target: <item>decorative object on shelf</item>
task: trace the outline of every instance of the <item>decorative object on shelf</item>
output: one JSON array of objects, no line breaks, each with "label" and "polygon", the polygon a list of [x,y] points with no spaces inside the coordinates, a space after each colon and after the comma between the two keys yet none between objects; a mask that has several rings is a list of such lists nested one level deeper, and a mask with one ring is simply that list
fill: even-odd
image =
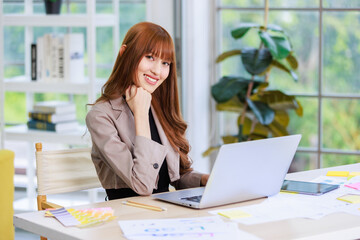
[{"label": "decorative object on shelf", "polygon": [[[258,29],[258,33],[261,43],[259,48],[255,48],[245,47],[224,52],[216,60],[217,63],[221,62],[226,59],[233,56],[240,56],[245,70],[250,74],[250,78],[239,76],[223,76],[220,81],[212,86],[211,91],[213,97],[217,103],[216,108],[219,111],[235,112],[239,114],[238,121],[238,133],[235,135],[222,136],[223,144],[252,140],[288,135],[287,127],[290,121],[288,110],[293,109],[298,116],[302,116],[303,110],[299,101],[294,96],[286,94],[279,90],[270,90],[266,89],[269,85],[269,75],[272,69],[277,68],[288,73],[296,82],[298,78],[294,71],[298,68],[298,63],[295,57],[289,37],[281,27],[276,25],[267,24],[268,8],[268,0],[265,0],[264,25],[253,23],[241,23],[239,27],[231,31],[232,38],[238,39],[243,38],[250,29]],[[203,153],[203,157],[209,155],[212,151],[217,150],[220,146],[210,147],[210,148]]]},{"label": "decorative object on shelf", "polygon": [[61,9],[62,1],[63,0],[44,0],[45,6],[46,14],[59,14]]}]

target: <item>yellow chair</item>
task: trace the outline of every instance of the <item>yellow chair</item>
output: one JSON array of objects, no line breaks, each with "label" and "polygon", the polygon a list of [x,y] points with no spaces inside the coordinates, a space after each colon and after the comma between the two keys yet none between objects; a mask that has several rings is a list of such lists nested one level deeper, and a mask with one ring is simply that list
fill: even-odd
[{"label": "yellow chair", "polygon": [[0,182],[2,186],[0,192],[0,238],[3,239],[10,239],[8,240],[14,239],[14,232],[13,219],[14,211],[13,207],[14,195],[14,180],[13,182],[14,174],[14,152],[7,150],[0,150]]},{"label": "yellow chair", "polygon": [[[37,190],[38,195],[37,198],[37,205],[39,211],[49,208],[58,208],[62,206],[47,201],[47,195],[52,194],[57,194],[101,187],[95,168],[91,159],[91,149],[89,148],[72,149],[49,151],[42,151],[42,143],[35,143],[36,153]],[[42,240],[47,238],[41,237]]]}]

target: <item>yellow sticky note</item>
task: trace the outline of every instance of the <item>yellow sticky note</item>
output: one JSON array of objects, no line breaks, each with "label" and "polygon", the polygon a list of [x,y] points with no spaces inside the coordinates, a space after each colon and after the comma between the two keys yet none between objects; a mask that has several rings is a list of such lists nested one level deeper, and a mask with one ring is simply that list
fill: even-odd
[{"label": "yellow sticky note", "polygon": [[226,217],[230,219],[234,219],[247,217],[251,217],[251,215],[239,209],[237,210],[230,210],[219,212],[217,213],[220,215]]},{"label": "yellow sticky note", "polygon": [[339,200],[345,201],[351,203],[355,204],[356,203],[360,203],[360,195],[352,194],[348,194],[337,198]]},{"label": "yellow sticky note", "polygon": [[351,178],[356,176],[360,176],[360,172],[350,172],[348,176],[347,180],[351,179]]},{"label": "yellow sticky note", "polygon": [[330,176],[343,177],[348,177],[349,173],[348,171],[328,171],[326,175],[326,176]]},{"label": "yellow sticky note", "polygon": [[280,190],[280,193],[283,194],[298,194],[298,192],[288,191],[284,190]]}]

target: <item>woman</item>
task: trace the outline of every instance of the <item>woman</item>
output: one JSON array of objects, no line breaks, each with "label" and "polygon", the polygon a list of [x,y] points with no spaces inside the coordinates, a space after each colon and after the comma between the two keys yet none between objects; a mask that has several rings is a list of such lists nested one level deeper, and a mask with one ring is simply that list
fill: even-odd
[{"label": "woman", "polygon": [[202,186],[206,184],[209,175],[195,172],[191,168],[191,162],[188,157],[189,145],[185,137],[186,124],[182,118],[179,106],[174,47],[172,39],[165,29],[155,24],[147,22],[142,22],[133,26],[126,35],[118,55],[111,75],[102,88],[102,95],[96,101],[86,118],[86,123],[93,141],[92,158],[102,185],[106,190],[109,200],[140,195],[146,195],[168,191],[169,183],[177,189]]}]

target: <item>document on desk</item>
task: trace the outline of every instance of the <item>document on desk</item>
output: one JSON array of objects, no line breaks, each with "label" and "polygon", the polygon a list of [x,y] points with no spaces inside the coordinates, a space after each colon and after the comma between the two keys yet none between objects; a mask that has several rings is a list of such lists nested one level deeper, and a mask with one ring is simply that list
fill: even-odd
[{"label": "document on desk", "polygon": [[339,189],[317,196],[299,194],[285,193],[280,193],[271,197],[259,204],[249,205],[242,207],[211,211],[208,213],[224,216],[230,216],[228,218],[239,223],[248,224],[248,225],[281,220],[292,218],[305,218],[318,219],[331,213],[342,212],[348,213],[360,216],[360,203],[341,201],[338,198],[347,194],[359,194],[359,190],[346,187],[344,185],[360,181],[360,176],[357,176],[345,181],[343,179],[333,180],[327,176],[323,176],[320,178],[314,179],[314,182],[332,181],[343,182]]},{"label": "document on desk", "polygon": [[260,238],[238,229],[237,224],[233,222],[224,222],[219,216],[211,216],[207,217],[187,218],[165,219],[152,219],[142,220],[120,221],[118,222],[122,230],[125,237],[132,240],[150,240],[154,239],[163,240],[165,239],[170,240],[180,240],[197,239],[206,240],[239,239],[259,240]]}]

